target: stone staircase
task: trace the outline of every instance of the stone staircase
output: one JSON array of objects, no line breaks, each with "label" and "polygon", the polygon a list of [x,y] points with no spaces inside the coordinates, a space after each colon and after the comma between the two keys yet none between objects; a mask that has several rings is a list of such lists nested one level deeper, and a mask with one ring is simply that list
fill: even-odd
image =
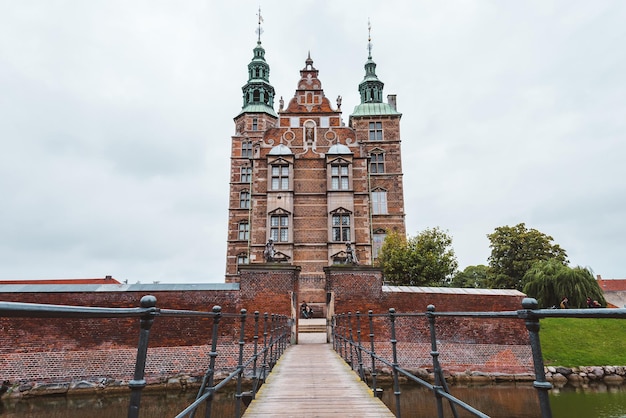
[{"label": "stone staircase", "polygon": [[326,333],[326,318],[320,318],[304,319],[300,318],[298,324],[298,333]]}]

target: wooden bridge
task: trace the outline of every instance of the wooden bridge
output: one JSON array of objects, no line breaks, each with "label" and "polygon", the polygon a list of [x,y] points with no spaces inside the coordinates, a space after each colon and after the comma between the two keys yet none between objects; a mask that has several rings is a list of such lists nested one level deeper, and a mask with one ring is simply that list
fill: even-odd
[{"label": "wooden bridge", "polygon": [[[371,391],[359,378],[332,348],[330,344],[313,342],[318,334],[300,334],[300,344],[289,347],[280,359],[248,408],[243,416],[245,418],[270,417],[353,417],[363,418],[394,417],[393,413],[378,398],[374,397]],[[325,334],[320,335],[325,342]]]}]

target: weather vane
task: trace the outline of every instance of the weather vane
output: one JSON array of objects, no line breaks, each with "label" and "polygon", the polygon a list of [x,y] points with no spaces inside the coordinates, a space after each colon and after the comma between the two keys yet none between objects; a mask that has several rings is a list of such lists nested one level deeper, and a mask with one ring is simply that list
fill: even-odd
[{"label": "weather vane", "polygon": [[261,13],[261,9],[259,5],[258,14],[258,27],[256,31],[258,35],[258,41],[260,44],[261,40],[261,35],[263,32],[261,25],[263,21],[263,19]]},{"label": "weather vane", "polygon": [[368,45],[367,43],[368,51],[368,58],[372,59],[371,58],[372,45],[371,40],[371,25],[369,17],[368,20]]}]

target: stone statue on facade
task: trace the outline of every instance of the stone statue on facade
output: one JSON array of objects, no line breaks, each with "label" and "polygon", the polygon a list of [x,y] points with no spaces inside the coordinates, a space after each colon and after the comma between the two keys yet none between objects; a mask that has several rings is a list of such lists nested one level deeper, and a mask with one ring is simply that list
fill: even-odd
[{"label": "stone statue on facade", "polygon": [[270,262],[274,261],[275,249],[274,251],[273,240],[269,239],[265,246],[264,255],[265,262]]},{"label": "stone statue on facade", "polygon": [[356,256],[356,253],[350,242],[346,242],[346,264],[358,265],[358,260]]}]

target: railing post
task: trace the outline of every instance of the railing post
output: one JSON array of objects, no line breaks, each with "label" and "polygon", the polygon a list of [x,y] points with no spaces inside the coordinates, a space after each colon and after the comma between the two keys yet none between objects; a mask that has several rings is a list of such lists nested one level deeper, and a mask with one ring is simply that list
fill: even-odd
[{"label": "railing post", "polygon": [[356,311],[357,332],[357,357],[359,374],[362,381],[365,381],[365,377],[363,365],[362,354],[362,350],[361,327],[361,315],[360,311]]},{"label": "railing post", "polygon": [[252,388],[252,398],[254,399],[256,393],[259,375],[258,377],[257,372],[258,347],[259,333],[259,311],[254,311],[254,334],[253,339],[254,343],[253,350],[253,374],[252,378],[254,380]]},{"label": "railing post", "polygon": [[427,310],[426,315],[428,319],[431,343],[431,351],[430,353],[432,357],[435,383],[434,388],[434,393],[436,400],[437,409],[439,418],[443,418],[444,415],[442,397],[438,391],[442,388],[443,385],[442,380],[443,378],[440,364],[438,359],[439,355],[437,344],[435,322],[435,306],[431,304],[427,306]]},{"label": "railing post", "polygon": [[262,381],[264,382],[266,377],[269,366],[267,361],[268,357],[268,349],[269,351],[268,342],[268,314],[266,311],[264,314],[264,324],[263,341],[264,345],[263,356],[262,374],[263,378]]},{"label": "railing post", "polygon": [[379,397],[379,392],[377,386],[377,377],[375,353],[374,331],[373,318],[373,311],[369,309],[368,313],[369,325],[369,329],[370,333],[369,333],[371,353],[371,359],[372,367],[371,371],[372,379],[372,388],[374,396]]},{"label": "railing post", "polygon": [[[343,353],[345,357],[342,359],[344,359],[346,363],[350,363],[350,366],[351,368],[352,366],[352,362],[351,364],[349,358],[350,360],[350,355],[348,352],[348,333],[349,325],[344,325],[343,328]],[[344,322],[348,321],[351,318],[347,315],[350,313],[342,315],[344,316]]]},{"label": "railing post", "polygon": [[[141,317],[140,322],[140,332],[133,380],[129,381],[128,385],[131,391],[130,403],[128,413],[128,418],[138,418],[139,414],[141,395],[142,389],[146,386],[146,382],[144,378],[145,374],[145,368],[150,330],[151,327],[157,314],[156,310],[151,310]],[[149,295],[141,297],[140,306],[143,308],[156,308],[156,297]]]},{"label": "railing post", "polygon": [[271,371],[273,368],[275,364],[274,352],[275,340],[275,332],[276,314],[271,314],[270,328],[269,351],[269,370]]},{"label": "railing post", "polygon": [[[213,324],[211,342],[211,350],[209,353],[209,366],[199,389],[196,399],[198,399],[203,395],[205,391],[210,391],[211,395],[207,397],[206,406],[205,417],[210,418],[211,414],[211,406],[212,406],[214,375],[217,352],[217,344],[219,336],[218,332],[219,330],[219,324],[221,317],[221,306],[215,305],[212,310],[213,314]],[[195,409],[190,415],[191,418],[195,417]]]},{"label": "railing post", "polygon": [[401,418],[400,399],[400,394],[398,374],[397,345],[395,326],[396,312],[394,308],[389,308],[389,316],[391,328],[391,340],[392,348],[393,364],[392,362],[393,369],[394,391],[396,407],[396,417]]},{"label": "railing post", "polygon": [[533,384],[537,391],[539,400],[541,413],[543,418],[552,418],[551,410],[548,391],[552,388],[552,384],[546,381],[544,366],[539,336],[540,324],[539,319],[533,315],[532,310],[538,309],[538,303],[536,299],[532,298],[523,298],[522,305],[525,310],[518,311],[518,315],[525,320],[525,324],[529,334],[534,366],[535,376],[535,380]]},{"label": "railing post", "polygon": [[242,396],[241,391],[242,387],[243,367],[243,358],[245,342],[245,325],[247,314],[247,309],[241,309],[240,314],[241,319],[240,322],[240,330],[239,349],[238,366],[237,364],[238,372],[236,391],[235,416],[238,418],[241,416],[241,398]]},{"label": "railing post", "polygon": [[352,314],[349,310],[348,315],[348,335],[349,341],[348,339],[349,355],[349,362],[351,369],[354,369],[353,353],[354,349],[353,329],[352,326]]}]

